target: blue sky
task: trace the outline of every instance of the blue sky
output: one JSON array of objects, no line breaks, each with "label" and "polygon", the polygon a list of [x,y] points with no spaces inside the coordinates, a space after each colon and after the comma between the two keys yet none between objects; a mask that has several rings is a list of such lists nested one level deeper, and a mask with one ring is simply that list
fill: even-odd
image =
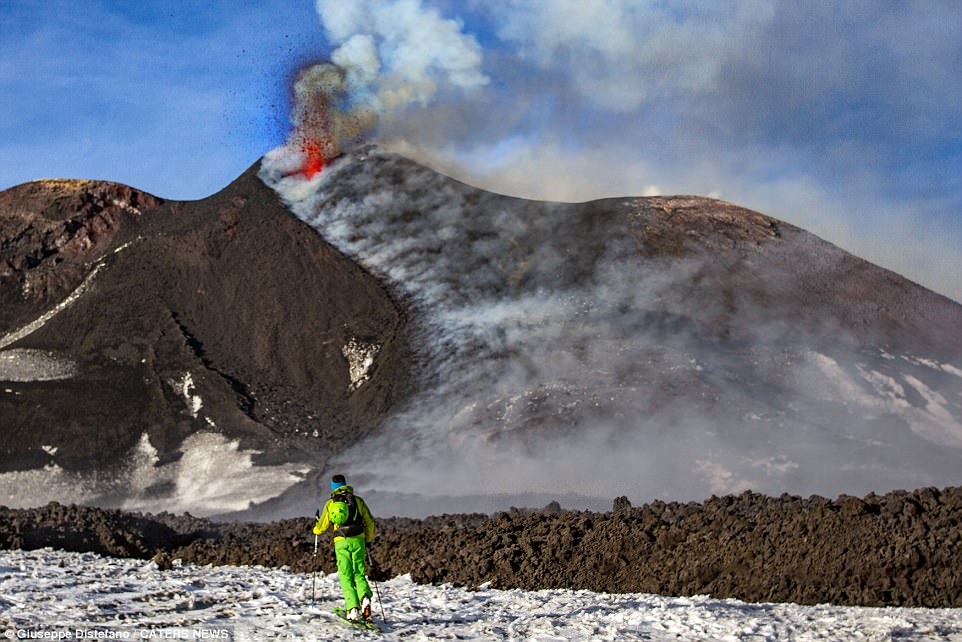
[{"label": "blue sky", "polygon": [[463,0],[268,0],[260,2],[196,1],[3,1],[0,5],[0,189],[40,177],[81,177],[120,181],[168,198],[200,198],[218,190],[287,137],[292,79],[298,67],[369,42],[377,64],[367,82],[382,111],[380,137],[384,143],[481,187],[529,197],[564,200],[651,193],[711,194],[786,220],[957,300],[962,297],[962,11],[954,0],[740,1],[547,0],[543,2]]},{"label": "blue sky", "polygon": [[169,1],[128,2],[3,0],[0,11],[0,188],[41,177],[76,177],[106,179],[130,184],[168,198],[199,198],[222,188],[286,135],[289,106],[289,76],[299,64],[323,51],[324,43],[317,16],[310,2],[237,3],[226,1],[183,2]]}]

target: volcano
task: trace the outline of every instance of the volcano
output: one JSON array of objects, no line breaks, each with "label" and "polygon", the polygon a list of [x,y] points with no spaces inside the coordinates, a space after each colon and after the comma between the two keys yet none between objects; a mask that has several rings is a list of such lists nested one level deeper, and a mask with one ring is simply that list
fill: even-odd
[{"label": "volcano", "polygon": [[256,507],[266,515],[297,514],[316,496],[317,478],[338,466],[365,487],[382,514],[485,507],[483,500],[609,502],[611,497],[688,499],[741,490],[835,494],[959,483],[962,445],[962,306],[777,219],[718,200],[689,196],[608,199],[586,203],[546,203],[481,191],[378,147],[367,145],[335,159],[312,177],[283,171],[268,155],[221,192],[198,202],[169,202],[121,185],[87,181],[47,181],[22,185],[0,193],[0,464],[3,501],[14,506],[67,498],[86,503],[225,514]]}]

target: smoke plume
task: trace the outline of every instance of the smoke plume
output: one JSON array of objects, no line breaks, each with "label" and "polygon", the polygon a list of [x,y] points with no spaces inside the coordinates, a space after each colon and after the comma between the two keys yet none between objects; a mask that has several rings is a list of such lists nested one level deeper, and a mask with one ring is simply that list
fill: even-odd
[{"label": "smoke plume", "polygon": [[[317,0],[317,11],[324,25],[329,42],[336,46],[327,62],[308,66],[298,73],[293,89],[292,131],[286,144],[268,154],[266,170],[276,178],[290,177],[310,181],[331,161],[372,134],[379,125],[389,128],[404,117],[410,107],[421,109],[432,103],[437,94],[455,90],[472,91],[486,84],[489,79],[480,71],[481,61],[480,47],[474,37],[463,33],[458,22],[442,18],[436,10],[424,8],[418,0],[400,0],[389,2]],[[290,182],[290,189],[301,189],[295,180]]]}]

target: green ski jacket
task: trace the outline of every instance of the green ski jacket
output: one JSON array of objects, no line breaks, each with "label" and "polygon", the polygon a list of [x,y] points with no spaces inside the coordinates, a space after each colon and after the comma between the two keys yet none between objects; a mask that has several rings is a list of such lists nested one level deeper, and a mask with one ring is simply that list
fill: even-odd
[{"label": "green ski jacket", "polygon": [[[373,541],[375,534],[375,523],[369,509],[364,501],[361,497],[354,495],[357,506],[359,517],[362,521],[364,529],[362,535],[367,542]],[[313,534],[318,535],[323,533],[329,528],[333,526],[334,540],[337,541],[344,538],[337,534],[338,527],[330,522],[329,509],[333,499],[328,499],[323,508],[318,519],[313,528]],[[332,495],[345,492],[349,492],[353,494],[353,487],[346,485],[337,489]]]}]

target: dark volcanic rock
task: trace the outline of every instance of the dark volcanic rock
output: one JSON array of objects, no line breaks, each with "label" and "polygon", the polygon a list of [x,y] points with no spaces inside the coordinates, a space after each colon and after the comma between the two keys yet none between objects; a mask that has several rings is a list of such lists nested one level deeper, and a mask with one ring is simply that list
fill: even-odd
[{"label": "dark volcanic rock", "polygon": [[[0,286],[7,338],[19,322],[40,318],[82,281],[84,292],[43,324],[0,348],[21,349],[11,359],[35,352],[75,364],[76,375],[52,381],[14,381],[0,397],[0,469],[32,466],[52,461],[67,469],[117,468],[145,433],[161,462],[178,458],[181,440],[199,430],[218,432],[264,454],[262,462],[327,457],[371,431],[407,390],[405,314],[382,284],[330,246],[317,233],[291,215],[251,169],[229,187],[204,201],[167,203],[124,187],[100,184],[31,183],[0,194],[0,223],[5,233],[18,226],[20,233],[2,236],[6,274]],[[353,341],[380,346],[365,384],[353,387],[344,350]],[[48,283],[39,296],[23,283]],[[82,212],[70,219],[73,207]]]},{"label": "dark volcanic rock", "polygon": [[[647,592],[675,595],[707,594],[756,601],[885,606],[961,607],[962,598],[962,488],[926,489],[859,498],[842,496],[833,501],[818,497],[771,497],[749,492],[736,496],[713,497],[703,503],[653,503],[635,508],[619,497],[610,513],[514,510],[493,515],[445,515],[423,519],[395,518],[378,520],[378,534],[373,550],[376,580],[409,573],[415,581],[474,587],[486,582],[497,588],[565,588],[612,592]],[[312,569],[311,517],[270,523],[214,523],[187,516],[126,514],[114,511],[51,504],[40,509],[0,510],[0,547],[51,547],[155,559],[162,565],[179,558],[189,563],[282,566],[304,573]],[[335,572],[328,540],[316,562],[323,573]]]}]

